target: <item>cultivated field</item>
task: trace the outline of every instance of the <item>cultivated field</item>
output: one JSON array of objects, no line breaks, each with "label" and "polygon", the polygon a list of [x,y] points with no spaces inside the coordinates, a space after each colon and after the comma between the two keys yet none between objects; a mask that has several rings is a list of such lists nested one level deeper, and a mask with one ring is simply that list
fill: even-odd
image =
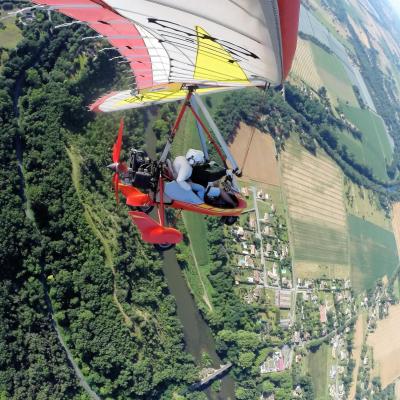
[{"label": "cultivated field", "polygon": [[348,219],[350,238],[350,251],[352,270],[352,277],[353,287],[358,291],[373,287],[377,279],[384,277],[384,276],[391,277],[398,265],[398,257],[395,239],[393,233],[369,222],[349,214]]},{"label": "cultivated field", "polygon": [[385,387],[396,380],[400,375],[400,342],[399,338],[400,324],[400,305],[390,306],[389,316],[383,320],[379,321],[378,322],[376,331],[368,336],[367,344],[373,348],[373,354],[375,367],[373,371],[373,375],[381,377],[382,386]]},{"label": "cultivated field", "polygon": [[[379,226],[387,230],[392,230],[392,221],[388,218],[386,216],[380,205],[376,194],[372,191],[359,186],[353,183],[348,179],[345,178],[345,191],[346,209],[348,213],[363,219]],[[400,220],[399,222],[399,230],[400,228]]]},{"label": "cultivated field", "polygon": [[293,141],[289,141],[282,155],[282,168],[283,186],[286,196],[290,220],[290,230],[294,253],[295,273],[296,277],[319,277],[326,276],[348,278],[350,274],[348,263],[349,259],[346,214],[343,197],[343,179],[341,171],[330,159],[321,153],[318,157],[313,156]]},{"label": "cultivated field", "polygon": [[335,105],[339,104],[337,99],[341,99],[352,105],[356,106],[358,103],[353,90],[352,85],[341,61],[334,55],[330,54],[320,47],[314,44],[311,44],[312,53],[321,79],[328,92],[329,96]]},{"label": "cultivated field", "polygon": [[315,400],[324,400],[328,399],[328,375],[329,367],[331,359],[331,350],[329,346],[324,343],[319,348],[315,353],[309,353],[308,358],[308,369],[313,383]]},{"label": "cultivated field", "polygon": [[349,152],[352,154],[358,154],[359,150],[358,146],[361,146],[366,164],[370,167],[375,175],[379,178],[385,180],[387,179],[386,164],[391,162],[393,153],[385,128],[381,119],[372,112],[368,110],[364,110],[357,108],[341,104],[341,108],[347,119],[355,125],[363,134],[362,143],[358,141],[354,141],[354,145],[347,143]]},{"label": "cultivated field", "polygon": [[277,186],[279,185],[279,179],[278,164],[274,154],[276,154],[274,141],[271,136],[261,132],[253,127],[248,126],[241,122],[233,141],[229,147],[240,168],[242,169],[243,177],[260,183]]},{"label": "cultivated field", "polygon": [[315,63],[313,53],[311,47],[311,42],[298,38],[296,53],[292,68],[291,73],[294,77],[300,79],[317,91],[323,84],[322,79],[321,79]]}]

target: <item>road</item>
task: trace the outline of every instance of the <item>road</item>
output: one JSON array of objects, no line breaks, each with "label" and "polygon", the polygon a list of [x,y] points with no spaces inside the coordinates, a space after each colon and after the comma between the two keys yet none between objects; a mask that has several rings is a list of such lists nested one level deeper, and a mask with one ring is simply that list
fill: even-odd
[{"label": "road", "polygon": [[257,195],[256,188],[253,186],[250,188],[253,194],[254,209],[256,214],[256,223],[257,237],[258,237],[260,241],[260,245],[261,263],[263,270],[263,284],[266,289],[267,285],[267,267],[265,262],[264,253],[264,249],[263,238],[261,232],[260,223],[260,219],[257,201]]}]

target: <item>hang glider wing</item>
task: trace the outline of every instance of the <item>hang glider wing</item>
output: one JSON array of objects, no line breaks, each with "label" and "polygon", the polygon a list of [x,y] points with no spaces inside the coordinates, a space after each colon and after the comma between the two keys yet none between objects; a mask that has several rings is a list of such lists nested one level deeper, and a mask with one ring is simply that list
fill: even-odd
[{"label": "hang glider wing", "polygon": [[[86,23],[108,41],[117,50],[130,66],[135,78],[138,96],[132,96],[129,91],[110,94],[96,102],[93,107],[101,111],[112,111],[127,108],[137,107],[143,102],[148,102],[149,92],[154,93],[150,96],[153,100],[155,92],[164,101],[169,98],[181,98],[181,90],[184,86],[197,85],[203,88],[262,86],[269,84],[276,86],[284,81],[290,69],[296,47],[300,0],[116,0],[32,0],[37,4],[48,6],[72,18]],[[171,95],[172,90],[179,92]],[[181,86],[173,86],[176,82]]]}]

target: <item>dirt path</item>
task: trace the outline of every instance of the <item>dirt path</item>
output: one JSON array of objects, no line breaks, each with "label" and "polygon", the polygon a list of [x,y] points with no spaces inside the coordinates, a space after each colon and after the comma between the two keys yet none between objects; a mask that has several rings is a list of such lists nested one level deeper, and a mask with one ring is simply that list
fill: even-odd
[{"label": "dirt path", "polygon": [[200,268],[196,258],[194,250],[191,242],[190,241],[190,246],[196,269],[197,272],[202,286],[203,290],[204,293],[202,297],[204,301],[207,305],[209,307],[210,311],[213,311],[213,308],[210,300],[208,296],[206,288],[201,276]]},{"label": "dirt path", "polygon": [[130,329],[134,329],[136,334],[139,335],[140,333],[136,328],[130,318],[124,310],[122,305],[119,300],[117,295],[116,274],[113,255],[112,246],[109,240],[104,237],[104,236],[98,228],[95,222],[98,218],[90,206],[84,202],[81,195],[80,178],[80,163],[79,154],[77,154],[73,147],[65,149],[71,161],[72,167],[72,178],[74,186],[80,201],[84,209],[85,219],[95,235],[99,240],[103,246],[105,257],[105,264],[111,269],[114,278],[113,285],[113,300],[123,318],[125,325]]}]

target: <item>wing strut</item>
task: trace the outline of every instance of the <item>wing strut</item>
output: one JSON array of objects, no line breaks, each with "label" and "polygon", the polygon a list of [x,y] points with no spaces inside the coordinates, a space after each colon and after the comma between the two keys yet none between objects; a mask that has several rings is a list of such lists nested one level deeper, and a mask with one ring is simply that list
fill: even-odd
[{"label": "wing strut", "polygon": [[[209,160],[208,148],[207,147],[206,137],[203,129],[200,123],[196,119],[196,124],[198,133],[199,135],[200,141],[202,148],[202,150],[207,161],[208,160]],[[197,116],[199,113],[197,103],[195,103],[192,98],[191,101],[191,105],[192,109],[196,112]]]},{"label": "wing strut", "polygon": [[198,105],[208,123],[212,130],[221,148],[227,159],[231,165],[233,171],[237,176],[241,176],[241,172],[239,167],[231,153],[223,137],[203,102],[200,97],[194,92],[192,98],[192,102]]}]

